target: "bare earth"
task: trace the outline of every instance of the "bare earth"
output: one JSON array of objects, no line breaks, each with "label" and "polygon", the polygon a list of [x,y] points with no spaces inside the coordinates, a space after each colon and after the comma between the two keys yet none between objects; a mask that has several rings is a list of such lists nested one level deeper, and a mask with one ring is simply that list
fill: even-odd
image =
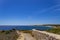
[{"label": "bare earth", "polygon": [[21,32],[17,31],[17,32],[19,36],[17,40],[24,40],[24,34]]},{"label": "bare earth", "polygon": [[18,31],[16,32],[20,35],[19,36],[17,40],[37,40],[35,38],[30,35],[32,34],[27,33],[23,33]]},{"label": "bare earth", "polygon": [[24,38],[25,36],[24,40],[37,40],[33,37],[28,33],[24,33]]}]

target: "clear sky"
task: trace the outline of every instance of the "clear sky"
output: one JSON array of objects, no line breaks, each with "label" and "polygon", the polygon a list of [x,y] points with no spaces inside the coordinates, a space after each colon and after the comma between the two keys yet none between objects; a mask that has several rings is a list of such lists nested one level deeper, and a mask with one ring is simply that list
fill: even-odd
[{"label": "clear sky", "polygon": [[22,25],[35,24],[60,24],[60,0],[0,0],[0,25]]}]

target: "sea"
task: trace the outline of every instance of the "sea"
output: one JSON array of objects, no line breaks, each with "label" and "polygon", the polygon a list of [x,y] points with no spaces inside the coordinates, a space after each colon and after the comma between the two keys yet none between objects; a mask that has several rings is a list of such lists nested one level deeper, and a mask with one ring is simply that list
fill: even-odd
[{"label": "sea", "polygon": [[0,30],[10,30],[14,29],[19,30],[30,30],[34,29],[39,30],[47,30],[52,28],[53,27],[43,26],[0,26]]}]

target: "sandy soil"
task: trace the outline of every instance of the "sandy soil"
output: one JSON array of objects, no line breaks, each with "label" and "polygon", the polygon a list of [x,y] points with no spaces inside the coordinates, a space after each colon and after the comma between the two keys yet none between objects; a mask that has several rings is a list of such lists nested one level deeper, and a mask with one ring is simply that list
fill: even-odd
[{"label": "sandy soil", "polygon": [[32,35],[28,33],[24,33],[24,38],[25,36],[24,40],[37,40],[35,38],[31,36]]},{"label": "sandy soil", "polygon": [[32,36],[32,35],[28,33],[25,33],[17,31],[17,32],[19,35],[19,36],[17,40],[37,40],[33,37]]},{"label": "sandy soil", "polygon": [[17,40],[24,40],[24,34],[21,32],[17,31],[17,32],[19,36]]}]

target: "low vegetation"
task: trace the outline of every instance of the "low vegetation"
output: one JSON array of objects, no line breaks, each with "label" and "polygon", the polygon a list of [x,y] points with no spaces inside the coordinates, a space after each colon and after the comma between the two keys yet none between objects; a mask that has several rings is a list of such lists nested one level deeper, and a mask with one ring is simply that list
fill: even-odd
[{"label": "low vegetation", "polygon": [[20,30],[20,32],[26,33],[30,33],[31,35],[32,31],[30,30]]},{"label": "low vegetation", "polygon": [[17,40],[17,39],[19,36],[15,30],[16,29],[11,29],[13,30],[1,30],[0,33],[0,40]]},{"label": "low vegetation", "polygon": [[46,31],[49,32],[57,34],[60,34],[60,28],[53,28],[49,30]]},{"label": "low vegetation", "polygon": [[31,34],[32,36],[32,30],[20,30],[20,32],[27,33]]}]

